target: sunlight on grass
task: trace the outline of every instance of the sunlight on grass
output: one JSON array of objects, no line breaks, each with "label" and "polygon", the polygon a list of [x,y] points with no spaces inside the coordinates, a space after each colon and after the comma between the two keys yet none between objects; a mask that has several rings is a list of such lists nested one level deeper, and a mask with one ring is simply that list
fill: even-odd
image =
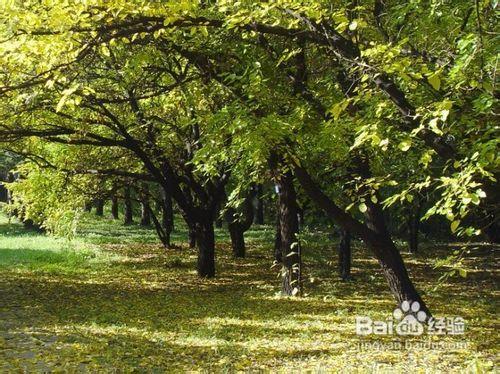
[{"label": "sunlight on grass", "polygon": [[[296,370],[315,372],[397,372],[415,371],[486,372],[491,370],[496,359],[498,336],[496,329],[496,308],[492,303],[498,295],[495,287],[496,273],[492,252],[472,257],[466,262],[470,272],[467,279],[451,278],[435,291],[430,291],[440,275],[426,252],[435,258],[447,256],[446,248],[430,247],[416,257],[404,254],[417,285],[427,291],[426,298],[436,315],[462,315],[467,321],[467,330],[464,336],[438,338],[440,343],[467,342],[467,349],[445,349],[426,347],[415,349],[405,347],[406,341],[426,343],[427,338],[360,337],[355,334],[354,316],[365,315],[379,319],[387,319],[395,306],[378,266],[359,243],[355,243],[353,270],[354,282],[343,282],[337,279],[332,248],[323,235],[304,251],[306,297],[292,298],[278,296],[279,282],[274,271],[270,270],[272,248],[264,226],[250,232],[248,259],[233,259],[227,241],[219,242],[217,252],[217,279],[201,280],[195,274],[196,250],[166,250],[148,237],[153,235],[150,231],[142,240],[134,241],[141,231],[132,231],[123,244],[114,242],[122,230],[116,222],[106,226],[107,220],[97,220],[100,234],[87,241],[91,224],[72,243],[23,230],[18,223],[9,225],[0,217],[0,371],[91,371],[179,371],[231,372],[250,369],[284,373]],[[392,344],[395,338],[403,346],[393,349],[363,349],[362,343]],[[183,240],[185,232],[177,231],[178,241]]]},{"label": "sunlight on grass", "polygon": [[100,265],[114,261],[118,261],[120,257],[115,254],[109,253],[105,253],[95,246],[89,245],[79,240],[70,240],[48,236],[35,231],[28,231],[23,229],[21,224],[14,220],[9,221],[4,215],[0,214],[0,266],[9,269],[15,269],[19,271],[28,269],[32,271],[45,272],[74,272],[83,271],[83,268]]}]

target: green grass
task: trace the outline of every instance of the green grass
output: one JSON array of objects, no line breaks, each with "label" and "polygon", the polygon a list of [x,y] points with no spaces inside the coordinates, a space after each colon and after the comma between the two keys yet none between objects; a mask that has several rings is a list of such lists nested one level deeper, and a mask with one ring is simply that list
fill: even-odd
[{"label": "green grass", "polygon": [[87,216],[77,237],[71,242],[25,231],[16,223],[9,225],[5,217],[0,217],[0,371],[55,372],[146,372],[183,371],[228,372],[254,370],[289,372],[293,370],[316,372],[426,372],[480,372],[493,370],[498,346],[497,300],[495,254],[491,248],[479,248],[464,261],[468,271],[468,278],[449,278],[437,290],[432,291],[443,270],[433,268],[434,262],[449,255],[450,247],[427,245],[417,257],[404,254],[412,277],[425,293],[425,298],[436,316],[462,315],[467,321],[466,335],[437,337],[435,341],[447,343],[467,342],[467,349],[360,349],[360,343],[370,341],[382,343],[424,341],[428,338],[359,337],[355,334],[354,319],[357,314],[379,319],[389,318],[394,304],[377,264],[359,243],[355,242],[354,282],[341,282],[335,273],[333,244],[322,233],[307,233],[304,249],[305,297],[285,298],[278,295],[279,281],[271,267],[273,227],[260,226],[248,233],[248,258],[236,260],[232,258],[225,230],[217,230],[217,278],[210,280],[200,280],[195,273],[196,252],[185,245],[185,227],[179,223],[173,239],[182,249],[166,250],[157,244],[153,230],[137,226],[125,227],[107,218],[99,219]]},{"label": "green grass", "polygon": [[62,273],[70,274],[85,272],[85,269],[91,267],[96,268],[100,265],[108,263],[112,258],[117,256],[111,253],[103,253],[98,247],[90,245],[80,238],[72,241],[66,239],[47,236],[35,230],[26,230],[16,221],[9,222],[5,215],[0,214],[0,268],[4,270],[30,271],[39,273],[50,272],[55,274]]}]

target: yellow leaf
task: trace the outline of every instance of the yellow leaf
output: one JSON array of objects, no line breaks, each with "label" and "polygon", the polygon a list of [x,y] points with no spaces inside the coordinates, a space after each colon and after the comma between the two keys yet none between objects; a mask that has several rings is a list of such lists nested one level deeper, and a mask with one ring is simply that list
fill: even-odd
[{"label": "yellow leaf", "polygon": [[431,86],[436,90],[439,90],[441,85],[441,81],[439,77],[438,73],[435,73],[428,77],[428,81]]},{"label": "yellow leaf", "polygon": [[102,44],[101,47],[101,51],[104,56],[109,57],[110,57],[110,51],[108,47],[104,44]]}]

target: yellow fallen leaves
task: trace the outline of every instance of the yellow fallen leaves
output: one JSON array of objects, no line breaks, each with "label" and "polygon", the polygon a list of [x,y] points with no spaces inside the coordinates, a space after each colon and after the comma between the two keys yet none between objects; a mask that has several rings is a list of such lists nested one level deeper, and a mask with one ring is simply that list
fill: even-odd
[{"label": "yellow fallen leaves", "polygon": [[[0,269],[0,371],[126,371],[230,372],[250,369],[277,372],[297,370],[316,372],[383,372],[424,371],[461,372],[465,370],[488,371],[496,351],[495,312],[490,301],[495,298],[495,284],[491,273],[494,261],[485,253],[464,260],[469,274],[466,281],[458,278],[449,279],[440,289],[425,296],[435,315],[459,314],[467,320],[467,332],[462,338],[470,344],[467,350],[418,349],[360,349],[360,342],[389,343],[393,337],[371,337],[364,340],[355,335],[354,321],[355,315],[367,315],[374,319],[387,319],[394,306],[377,264],[363,248],[354,248],[354,282],[342,282],[337,279],[334,265],[325,261],[325,253],[332,248],[310,244],[305,254],[305,277],[316,280],[305,285],[308,297],[292,298],[274,296],[280,283],[269,269],[271,252],[266,241],[260,241],[258,233],[249,233],[257,239],[249,241],[248,259],[234,260],[226,242],[217,249],[218,277],[212,280],[199,280],[194,272],[195,252],[187,249],[167,251],[155,244],[134,243],[107,245],[105,235],[99,239],[104,244],[86,247],[95,254],[87,256],[80,262],[72,262],[71,257],[50,257],[45,239],[43,248],[37,249],[36,240],[26,241],[30,255],[43,263],[57,259],[51,271],[37,270],[18,262],[5,263]],[[432,259],[446,257],[447,249],[431,247],[408,259],[409,269],[421,289],[431,290],[440,274],[432,265]],[[14,241],[15,233],[7,239],[0,237],[0,250]],[[21,252],[17,258],[26,259]]]}]

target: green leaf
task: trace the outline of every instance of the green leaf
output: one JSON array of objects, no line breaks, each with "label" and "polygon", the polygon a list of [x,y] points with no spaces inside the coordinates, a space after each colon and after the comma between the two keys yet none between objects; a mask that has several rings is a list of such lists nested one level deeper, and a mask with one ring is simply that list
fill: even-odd
[{"label": "green leaf", "polygon": [[358,207],[361,212],[364,213],[367,211],[367,207],[365,203],[361,203]]},{"label": "green leaf", "polygon": [[452,222],[450,226],[451,228],[452,233],[455,233],[460,224],[460,220],[456,220]]},{"label": "green leaf", "polygon": [[443,133],[440,128],[439,130],[438,123],[438,118],[434,118],[429,121],[429,126],[433,132],[434,132],[439,135],[442,135]]},{"label": "green leaf", "polygon": [[398,146],[398,148],[404,152],[408,151],[410,149],[411,145],[411,140],[403,140]]},{"label": "green leaf", "polygon": [[439,90],[441,85],[441,81],[439,77],[439,73],[435,73],[428,77],[428,81],[431,86],[436,90]]}]

